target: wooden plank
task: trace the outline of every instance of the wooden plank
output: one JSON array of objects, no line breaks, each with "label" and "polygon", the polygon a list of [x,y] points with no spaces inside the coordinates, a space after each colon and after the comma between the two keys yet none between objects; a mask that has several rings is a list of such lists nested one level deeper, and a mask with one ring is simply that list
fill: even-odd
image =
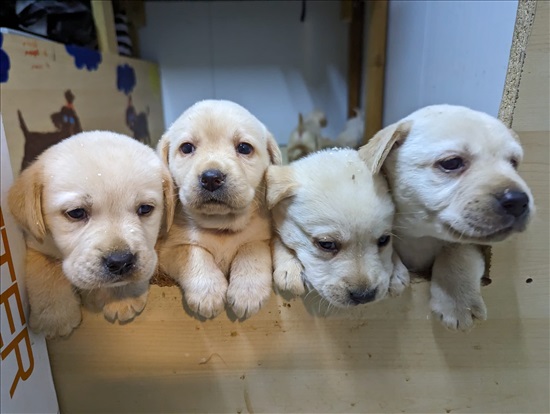
[{"label": "wooden plank", "polygon": [[[447,331],[431,318],[428,306],[428,283],[418,283],[402,297],[377,304],[328,314],[317,298],[289,300],[274,295],[262,311],[247,321],[236,322],[223,315],[203,323],[183,312],[180,289],[152,287],[148,306],[142,315],[132,323],[123,326],[108,324],[100,314],[85,313],[82,326],[67,340],[49,341],[49,349],[62,412],[78,412],[82,406],[89,412],[385,412],[442,412],[460,408],[462,412],[498,412],[505,408],[510,412],[543,411],[548,407],[543,398],[532,398],[545,392],[548,360],[547,343],[548,321],[544,306],[528,306],[533,303],[546,304],[548,285],[538,279],[536,287],[510,277],[502,277],[484,290],[492,318],[467,335]],[[517,294],[520,300],[511,300]]]},{"label": "wooden plank", "polygon": [[351,5],[351,18],[348,37],[348,118],[355,116],[355,110],[361,107],[361,95],[363,56],[364,19],[364,1],[360,0],[352,0]]},{"label": "wooden plank", "polygon": [[340,0],[340,7],[341,5],[340,14],[340,19],[346,23],[350,23],[352,19],[353,5],[353,0]]},{"label": "wooden plank", "polygon": [[512,124],[513,128],[518,131],[550,131],[550,61],[549,57],[550,29],[550,1],[537,1],[536,7],[535,21],[529,37],[528,45],[525,55],[525,62],[523,67],[518,96]]},{"label": "wooden plank", "polygon": [[98,39],[99,47],[100,51],[104,53],[108,52],[109,53],[118,54],[118,47],[115,27],[113,7],[111,1],[99,0],[92,0],[91,3]]},{"label": "wooden plank", "polygon": [[379,0],[367,2],[367,43],[366,70],[365,77],[366,81],[365,110],[365,128],[363,142],[365,143],[378,131],[382,128],[385,70],[388,5],[386,0]]}]

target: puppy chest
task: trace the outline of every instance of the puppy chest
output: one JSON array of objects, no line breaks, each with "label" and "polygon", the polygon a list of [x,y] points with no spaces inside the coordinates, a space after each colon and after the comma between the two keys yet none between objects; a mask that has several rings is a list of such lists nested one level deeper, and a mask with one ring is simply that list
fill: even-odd
[{"label": "puppy chest", "polygon": [[195,233],[193,238],[189,244],[199,245],[213,255],[214,260],[220,269],[224,274],[228,275],[234,258],[242,247],[250,243],[260,243],[270,239],[270,232],[268,226],[257,228],[249,228],[237,233],[207,232]]}]

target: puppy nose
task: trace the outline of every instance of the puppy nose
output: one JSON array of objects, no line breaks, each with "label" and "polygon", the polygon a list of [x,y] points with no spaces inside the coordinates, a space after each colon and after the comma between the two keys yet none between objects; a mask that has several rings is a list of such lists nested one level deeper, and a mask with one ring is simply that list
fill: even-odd
[{"label": "puppy nose", "polygon": [[211,169],[204,171],[200,177],[200,182],[203,188],[211,192],[213,192],[220,188],[224,184],[226,176],[220,171],[215,169]]},{"label": "puppy nose", "polygon": [[116,251],[104,257],[104,266],[112,275],[121,276],[127,273],[134,267],[136,260],[136,256],[130,252],[124,251]]},{"label": "puppy nose", "polygon": [[507,191],[497,198],[501,206],[503,207],[507,214],[509,214],[515,217],[519,217],[525,213],[528,209],[529,201],[529,197],[525,192],[517,191]]},{"label": "puppy nose", "polygon": [[350,299],[354,302],[358,304],[362,304],[370,302],[374,300],[376,296],[377,291],[377,287],[373,289],[357,291],[350,291]]}]

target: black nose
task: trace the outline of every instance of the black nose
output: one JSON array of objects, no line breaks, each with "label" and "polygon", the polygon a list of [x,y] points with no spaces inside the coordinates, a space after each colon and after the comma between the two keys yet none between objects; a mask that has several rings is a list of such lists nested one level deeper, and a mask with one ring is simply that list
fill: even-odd
[{"label": "black nose", "polygon": [[507,191],[497,198],[501,206],[503,207],[507,214],[509,214],[515,217],[519,217],[525,213],[528,209],[529,201],[529,197],[525,192],[517,191]]},{"label": "black nose", "polygon": [[203,172],[200,178],[200,182],[203,188],[211,192],[213,192],[220,188],[224,184],[225,180],[225,176],[220,170],[211,169]]},{"label": "black nose", "polygon": [[104,265],[108,272],[114,275],[121,276],[127,273],[134,267],[136,260],[136,256],[129,252],[121,251],[123,252],[115,252],[111,253],[104,258]]},{"label": "black nose", "polygon": [[350,291],[350,299],[354,302],[358,304],[362,304],[370,302],[374,300],[376,296],[377,291],[376,287],[375,289],[366,290],[354,291]]}]

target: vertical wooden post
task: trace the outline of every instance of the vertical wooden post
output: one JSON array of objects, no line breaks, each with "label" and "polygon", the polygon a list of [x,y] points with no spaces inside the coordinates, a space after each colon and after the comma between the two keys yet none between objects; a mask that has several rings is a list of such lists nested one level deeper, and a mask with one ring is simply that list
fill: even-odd
[{"label": "vertical wooden post", "polygon": [[115,27],[113,7],[111,1],[97,0],[92,0],[91,3],[92,9],[99,45],[99,50],[103,53],[107,52],[111,53],[118,54],[118,46]]},{"label": "vertical wooden post", "polygon": [[364,14],[365,4],[364,0],[345,0],[342,4],[342,17],[350,22],[348,40],[348,118],[355,116],[355,110],[361,106],[360,100],[362,81],[364,24]]},{"label": "vertical wooden post", "polygon": [[388,5],[386,0],[377,0],[367,2],[367,50],[365,79],[366,85],[365,108],[365,128],[363,142],[365,143],[378,131],[382,128],[385,73]]}]

